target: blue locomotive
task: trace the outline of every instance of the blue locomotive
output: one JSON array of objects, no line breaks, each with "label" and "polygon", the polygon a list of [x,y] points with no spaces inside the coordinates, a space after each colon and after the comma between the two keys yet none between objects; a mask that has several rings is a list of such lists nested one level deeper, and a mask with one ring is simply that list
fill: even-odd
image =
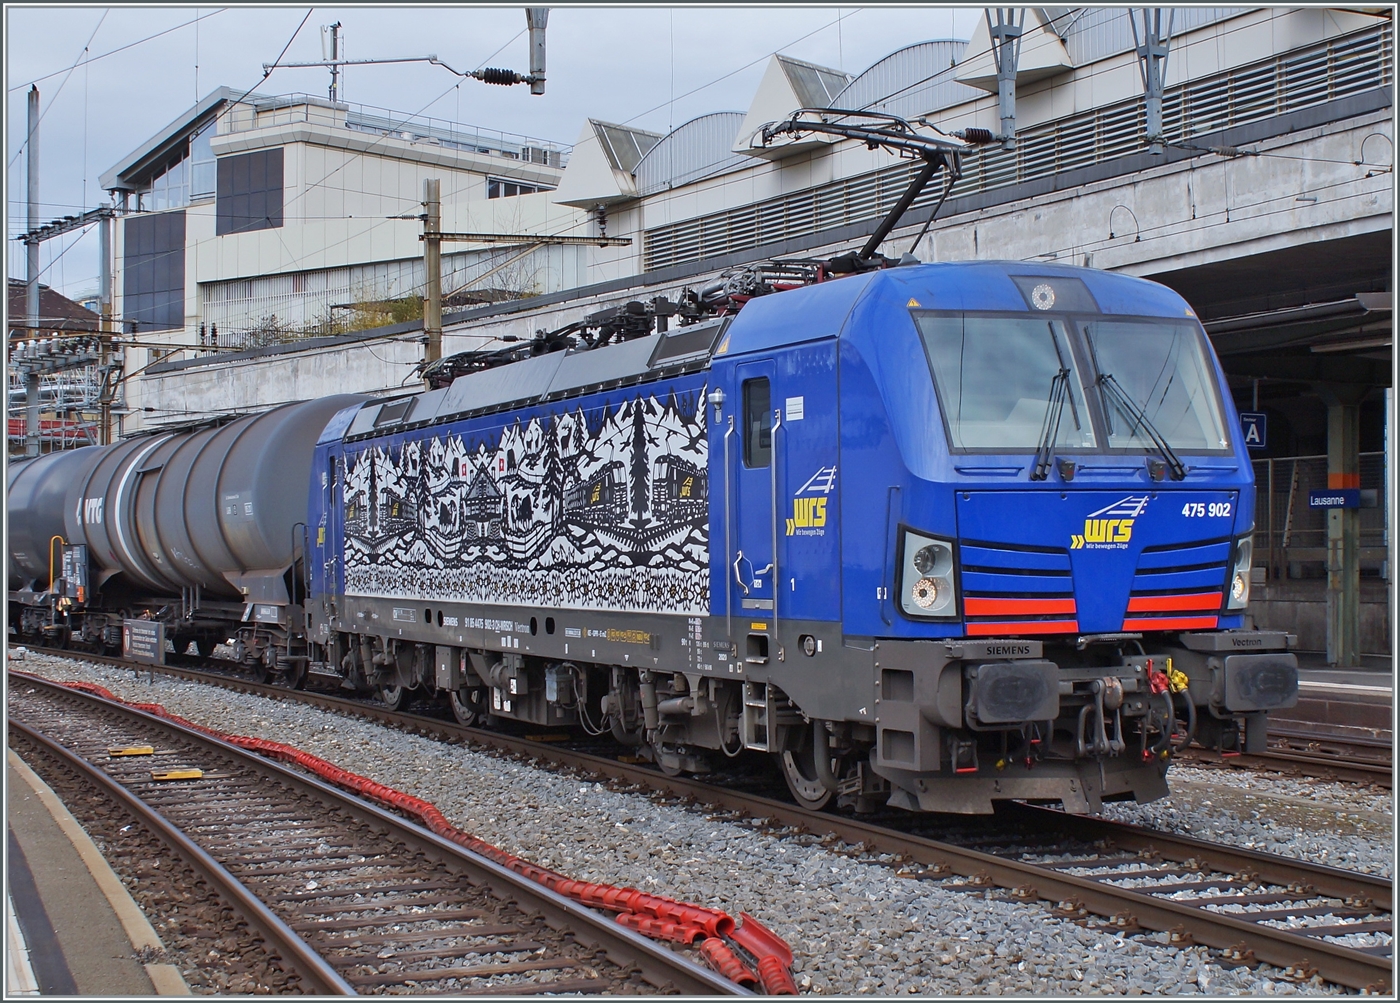
[{"label": "blue locomotive", "polygon": [[[772,754],[801,804],[985,813],[999,799],[1062,802],[1069,811],[1096,811],[1104,800],[1162,797],[1171,753],[1193,740],[1229,753],[1262,747],[1267,712],[1296,701],[1298,671],[1285,634],[1246,629],[1253,517],[1253,477],[1224,377],[1190,306],[1165,286],[1112,273],[1028,263],[980,262],[883,268],[747,300],[741,312],[634,329],[615,343],[558,341],[470,367],[436,389],[395,400],[328,399],[245,420],[275,428],[260,439],[229,427],[88,451],[98,460],[37,460],[12,474],[11,623],[99,642],[135,610],[168,622],[177,646],[235,637],[243,658],[298,683],[312,678],[401,702],[409,692],[444,693],[460,721],[574,727],[615,736],[670,772],[703,772],[746,751]],[[103,540],[148,541],[156,559],[173,536],[163,522],[194,520],[186,487],[179,514],[160,515],[161,469],[185,470],[218,436],[261,443],[263,460],[229,464],[208,486],[228,553],[200,578],[173,555],[160,566]],[[108,594],[79,597],[33,554],[50,528],[83,553]],[[309,502],[293,512],[257,497],[309,484]],[[88,471],[123,466],[157,480],[107,475],[106,503]],[[62,497],[61,530],[43,520],[41,499]]]},{"label": "blue locomotive", "polygon": [[[553,352],[468,374],[408,401],[350,406],[330,421],[315,448],[306,621],[315,670],[379,689],[391,703],[412,687],[447,689],[458,716],[610,730],[672,771],[701,771],[748,749],[777,754],[794,795],[807,804],[884,802],[922,810],[986,811],[997,798],[1058,799],[1073,810],[1095,810],[1105,798],[1162,796],[1169,752],[1194,738],[1227,751],[1260,747],[1266,712],[1296,700],[1296,662],[1282,634],[1242,629],[1251,571],[1252,475],[1223,376],[1192,310],[1172,291],[1148,281],[1090,270],[1006,262],[889,268],[752,300],[742,312],[585,351]],[[416,520],[352,521],[347,511],[387,512],[397,504]]]}]

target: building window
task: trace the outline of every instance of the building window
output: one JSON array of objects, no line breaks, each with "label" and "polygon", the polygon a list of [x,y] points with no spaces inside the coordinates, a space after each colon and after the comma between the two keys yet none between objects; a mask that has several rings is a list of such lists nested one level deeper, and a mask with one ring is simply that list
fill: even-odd
[{"label": "building window", "polygon": [[493,199],[554,190],[550,187],[530,184],[498,178],[488,178],[487,186],[489,199]]},{"label": "building window", "polygon": [[123,320],[136,323],[138,331],[178,329],[184,327],[186,219],[183,210],[128,216],[123,220]]},{"label": "building window", "polygon": [[215,121],[212,120],[190,138],[190,195],[192,199],[214,195],[216,188],[216,161],[210,144],[215,132]]},{"label": "building window", "polygon": [[211,120],[172,151],[164,163],[144,186],[137,190],[138,211],[156,211],[184,207],[193,200],[210,196],[215,193],[215,160],[211,147],[211,141],[215,133],[215,122]]},{"label": "building window", "polygon": [[149,211],[183,207],[189,203],[189,170],[188,147],[183,145],[152,180],[148,188],[141,191],[140,208]]},{"label": "building window", "polygon": [[283,182],[284,150],[279,148],[220,158],[217,162],[216,232],[220,235],[283,227]]}]

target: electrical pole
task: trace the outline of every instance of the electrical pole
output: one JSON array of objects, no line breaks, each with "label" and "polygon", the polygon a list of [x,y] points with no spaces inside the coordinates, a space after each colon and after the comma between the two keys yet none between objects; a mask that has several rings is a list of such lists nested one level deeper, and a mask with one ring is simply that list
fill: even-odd
[{"label": "electrical pole", "polygon": [[545,91],[545,35],[548,17],[548,8],[540,7],[530,7],[526,9],[530,61],[530,86],[532,95],[543,95]]},{"label": "electrical pole", "polygon": [[1150,154],[1161,154],[1165,152],[1163,113],[1164,85],[1171,37],[1174,24],[1174,8],[1168,10],[1166,30],[1162,30],[1163,8],[1141,8],[1141,32],[1138,23],[1138,14],[1132,9],[1128,11],[1144,90],[1145,112],[1145,136]]},{"label": "electrical pole", "polygon": [[1015,151],[1015,123],[1016,78],[1025,16],[1024,9],[1018,8],[994,8],[996,15],[995,24],[992,19],[992,9],[985,9],[984,13],[989,32],[997,74],[999,111],[1001,127],[1000,139],[1004,150]]},{"label": "electrical pole", "polygon": [[441,359],[442,313],[440,246],[441,242],[440,179],[426,179],[424,183],[424,248],[425,288],[423,324],[426,344],[424,361],[429,364]]},{"label": "electrical pole", "polygon": [[100,250],[100,308],[99,341],[100,348],[98,377],[99,381],[100,437],[103,446],[113,442],[112,426],[112,403],[117,383],[113,367],[112,336],[113,293],[112,252],[113,216],[103,217],[99,224]]},{"label": "electrical pole", "polygon": [[329,98],[332,103],[337,101],[338,93],[339,65],[340,55],[339,34],[342,23],[338,21],[322,31],[328,31],[330,44],[329,49],[331,81],[329,89]]},{"label": "electrical pole", "polygon": [[[28,94],[27,183],[27,218],[29,235],[25,241],[26,253],[26,277],[27,323],[30,339],[37,339],[40,313],[39,276],[39,240],[32,235],[39,225],[39,156],[38,152],[39,126],[39,90],[33,84]],[[26,428],[25,453],[27,457],[38,457],[40,449],[39,404],[39,375],[28,371],[25,378],[26,404]]]}]

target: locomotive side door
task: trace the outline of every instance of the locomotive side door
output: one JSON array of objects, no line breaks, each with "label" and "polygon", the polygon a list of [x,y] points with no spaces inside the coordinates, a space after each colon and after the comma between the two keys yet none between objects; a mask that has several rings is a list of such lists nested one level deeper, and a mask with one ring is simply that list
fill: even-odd
[{"label": "locomotive side door", "polygon": [[[738,618],[772,620],[774,603],[774,502],[773,435],[774,415],[773,360],[764,360],[736,365],[732,390],[736,413],[739,447],[731,452],[729,475],[733,486],[732,537],[726,560],[730,605]],[[735,630],[741,635],[748,629],[742,625]]]},{"label": "locomotive side door", "polygon": [[343,590],[343,570],[339,559],[343,542],[342,532],[343,504],[341,494],[343,478],[343,463],[338,450],[330,450],[323,476],[323,491],[324,505],[322,526],[317,529],[318,543],[324,538],[324,546],[319,548],[325,591],[322,598],[327,617],[336,616],[336,598]]}]

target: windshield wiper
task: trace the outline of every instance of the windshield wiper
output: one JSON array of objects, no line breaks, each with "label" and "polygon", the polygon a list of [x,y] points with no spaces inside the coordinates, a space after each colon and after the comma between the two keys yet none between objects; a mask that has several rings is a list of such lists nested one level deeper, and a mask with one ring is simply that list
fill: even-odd
[{"label": "windshield wiper", "polygon": [[1062,367],[1053,378],[1046,413],[1036,454],[1036,463],[1030,475],[1030,480],[1045,480],[1048,475],[1054,445],[1058,438],[1058,432],[1065,399],[1068,395],[1068,378],[1071,370]]},{"label": "windshield wiper", "polygon": [[1100,375],[1096,381],[1104,395],[1110,397],[1124,415],[1133,421],[1133,425],[1127,430],[1130,437],[1139,427],[1144,431],[1163,456],[1174,480],[1184,480],[1187,471],[1181,460],[1171,448],[1164,437],[1151,422],[1143,409],[1132,400],[1112,375],[1106,373]]}]

